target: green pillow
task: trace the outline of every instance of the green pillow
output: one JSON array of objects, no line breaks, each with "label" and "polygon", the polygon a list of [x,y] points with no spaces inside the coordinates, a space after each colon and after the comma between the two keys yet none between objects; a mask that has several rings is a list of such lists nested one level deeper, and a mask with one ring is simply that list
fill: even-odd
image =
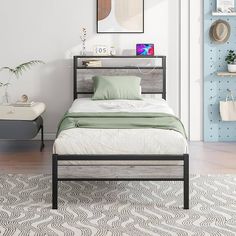
[{"label": "green pillow", "polygon": [[94,100],[108,100],[119,99],[136,100],[140,100],[142,99],[141,94],[141,88],[140,86],[141,78],[134,76],[96,76],[92,78],[94,83],[94,94],[92,98]]}]

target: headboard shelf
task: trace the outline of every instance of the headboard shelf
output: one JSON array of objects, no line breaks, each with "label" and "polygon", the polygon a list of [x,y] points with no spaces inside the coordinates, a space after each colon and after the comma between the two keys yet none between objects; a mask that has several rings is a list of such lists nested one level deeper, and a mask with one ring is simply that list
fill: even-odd
[{"label": "headboard shelf", "polygon": [[78,66],[77,69],[137,69],[135,70],[140,69],[161,69],[164,67],[155,66],[149,67],[147,66],[148,67],[138,66],[131,66],[121,67],[123,66],[119,67],[120,66],[112,67],[90,67],[82,66]]},{"label": "headboard shelf", "polygon": [[128,58],[143,59],[150,59],[154,58],[152,59],[159,58],[165,58],[166,56],[159,55],[157,56],[134,56],[136,55],[130,56],[95,56],[92,55],[88,56],[75,56],[73,57],[78,59],[79,58],[105,58],[103,59],[109,58],[107,59],[114,58]]},{"label": "headboard shelf", "polygon": [[[73,96],[74,100],[77,99],[78,95],[83,95],[93,94],[93,90],[92,77],[96,75],[133,75],[137,76],[142,77],[141,84],[142,90],[142,94],[161,94],[163,99],[166,99],[166,56],[74,56],[74,63],[73,67],[74,69]],[[107,59],[105,65],[100,67],[87,67],[82,65],[82,60],[94,58]],[[127,60],[122,60],[122,63],[117,64],[115,59],[132,59],[131,61]],[[148,63],[143,59],[149,59]],[[157,65],[160,61],[162,63]],[[124,64],[128,66],[121,65]],[[143,60],[136,60],[141,59]]]}]

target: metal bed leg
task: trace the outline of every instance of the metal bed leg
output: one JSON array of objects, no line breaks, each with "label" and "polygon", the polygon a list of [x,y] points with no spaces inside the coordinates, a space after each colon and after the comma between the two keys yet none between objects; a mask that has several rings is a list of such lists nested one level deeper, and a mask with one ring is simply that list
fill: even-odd
[{"label": "metal bed leg", "polygon": [[44,144],[44,128],[42,124],[40,128],[41,130],[41,141],[40,152],[42,152],[42,150],[43,150],[45,145]]},{"label": "metal bed leg", "polygon": [[189,209],[189,156],[188,154],[184,154],[184,209]]},{"label": "metal bed leg", "polygon": [[57,209],[58,207],[58,164],[57,155],[53,155],[52,158],[52,209]]}]

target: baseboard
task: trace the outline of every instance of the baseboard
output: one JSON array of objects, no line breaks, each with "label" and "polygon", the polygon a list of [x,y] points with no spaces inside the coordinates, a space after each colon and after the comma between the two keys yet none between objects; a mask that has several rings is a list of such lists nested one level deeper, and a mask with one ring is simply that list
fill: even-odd
[{"label": "baseboard", "polygon": [[[56,133],[44,133],[44,140],[55,140],[56,136]],[[37,133],[39,134],[33,139],[36,140],[41,140],[41,132]]]}]

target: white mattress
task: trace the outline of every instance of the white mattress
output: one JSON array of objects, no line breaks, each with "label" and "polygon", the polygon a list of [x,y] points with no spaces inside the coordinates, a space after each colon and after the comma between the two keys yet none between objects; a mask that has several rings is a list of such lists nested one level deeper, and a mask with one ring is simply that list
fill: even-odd
[{"label": "white mattress", "polygon": [[69,112],[73,113],[74,112],[158,112],[170,114],[174,114],[172,109],[170,108],[165,100],[161,99],[144,98],[143,100],[92,100],[89,98],[79,98],[81,99],[76,99],[69,110]]},{"label": "white mattress", "polygon": [[[184,136],[178,132],[169,130],[157,129],[85,129],[76,128],[67,130],[61,132],[55,141],[53,151],[57,154],[175,154],[173,155],[188,153],[188,145]],[[174,114],[172,110],[168,105],[165,100],[159,99],[146,99],[138,101],[139,100],[120,100],[98,101],[92,101],[89,97],[75,100],[68,112],[158,112],[170,114]]]},{"label": "white mattress", "polygon": [[29,107],[17,107],[9,105],[6,106],[2,105],[0,107],[0,119],[3,120],[34,120],[38,117],[44,112],[46,107],[44,103],[35,103],[33,106]]}]

